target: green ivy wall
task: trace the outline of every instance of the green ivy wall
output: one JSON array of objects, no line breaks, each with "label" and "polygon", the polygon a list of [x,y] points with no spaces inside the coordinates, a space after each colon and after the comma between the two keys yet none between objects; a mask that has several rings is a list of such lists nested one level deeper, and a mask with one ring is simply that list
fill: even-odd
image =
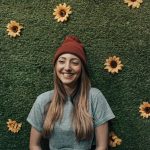
[{"label": "green ivy wall", "polygon": [[[79,37],[84,44],[88,59],[88,67],[90,71],[92,85],[98,88],[103,92],[117,118],[111,123],[111,130],[115,131],[118,137],[122,139],[122,144],[115,148],[109,149],[124,150],[150,150],[150,120],[140,117],[139,108],[143,101],[150,101],[150,0],[145,0],[139,9],[131,9],[121,0],[38,0],[0,0],[0,150],[28,150],[30,126],[25,120],[37,96],[42,93],[53,88],[53,70],[51,62],[55,51],[62,41],[65,36],[69,34],[73,34]],[[58,4],[65,2],[72,7],[73,12],[68,21],[64,23],[57,23],[53,15],[53,10]],[[105,61],[108,57],[114,55],[119,56],[124,66],[123,70],[118,73],[113,75],[104,70],[104,65]],[[6,26],[11,20],[15,20],[23,25],[24,28],[21,33],[21,37],[11,38],[7,35]],[[6,123],[9,118],[22,123],[22,127],[17,135],[8,131]]]}]

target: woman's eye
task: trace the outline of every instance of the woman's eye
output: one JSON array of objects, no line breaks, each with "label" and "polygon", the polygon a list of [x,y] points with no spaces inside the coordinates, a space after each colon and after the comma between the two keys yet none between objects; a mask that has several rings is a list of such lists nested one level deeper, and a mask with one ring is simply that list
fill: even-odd
[{"label": "woman's eye", "polygon": [[65,62],[62,60],[57,61],[62,64]]},{"label": "woman's eye", "polygon": [[78,65],[80,63],[78,62],[71,62],[75,65]]}]

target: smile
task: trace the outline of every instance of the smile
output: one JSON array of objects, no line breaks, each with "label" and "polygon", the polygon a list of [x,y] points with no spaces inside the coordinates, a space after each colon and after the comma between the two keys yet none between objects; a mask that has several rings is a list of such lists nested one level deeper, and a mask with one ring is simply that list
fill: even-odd
[{"label": "smile", "polygon": [[65,78],[70,78],[75,74],[72,73],[62,73]]}]

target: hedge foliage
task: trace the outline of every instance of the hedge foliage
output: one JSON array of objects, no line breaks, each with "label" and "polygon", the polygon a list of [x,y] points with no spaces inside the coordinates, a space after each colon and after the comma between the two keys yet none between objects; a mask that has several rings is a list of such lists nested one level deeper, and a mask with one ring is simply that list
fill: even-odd
[{"label": "hedge foliage", "polygon": [[[146,150],[150,149],[150,120],[140,117],[139,108],[140,104],[144,101],[149,101],[150,95],[150,7],[150,0],[144,0],[139,9],[131,9],[121,0],[63,0],[65,1],[57,0],[1,0],[0,3],[0,63],[0,150],[28,150],[29,140],[30,125],[25,121],[33,103],[38,95],[53,88],[53,74],[52,59],[55,51],[62,41],[65,36],[69,34],[73,34],[79,37],[84,44],[88,59],[88,66],[90,73],[92,85],[100,89],[104,94],[117,118],[112,123],[111,128],[122,140],[122,144],[114,149],[119,150]],[[72,7],[73,12],[70,16],[68,21],[63,23],[57,23],[53,15],[53,10],[58,4],[65,2]],[[104,64],[107,57],[117,55],[121,60],[124,66],[123,70],[118,73],[113,75],[104,70]],[[11,20],[15,20],[23,25],[24,28],[21,33],[21,37],[11,38],[7,35],[6,26]],[[8,131],[6,123],[9,118],[22,123],[22,127],[18,134],[14,134]]]}]

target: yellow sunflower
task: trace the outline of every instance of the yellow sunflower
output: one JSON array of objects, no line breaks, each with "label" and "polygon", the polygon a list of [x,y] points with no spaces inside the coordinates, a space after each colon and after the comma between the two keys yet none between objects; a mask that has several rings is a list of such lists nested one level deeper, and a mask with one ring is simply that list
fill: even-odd
[{"label": "yellow sunflower", "polygon": [[67,20],[69,16],[69,14],[71,14],[72,13],[71,8],[68,4],[68,7],[65,2],[64,4],[60,4],[57,6],[56,7],[54,10],[53,16],[54,14],[55,18],[53,18],[57,20],[57,22],[62,22],[67,21]]},{"label": "yellow sunflower", "polygon": [[106,58],[106,61],[104,65],[107,67],[103,68],[109,70],[107,71],[113,74],[116,73],[118,73],[119,70],[122,70],[123,64],[121,64],[120,58],[115,56],[111,57],[110,56],[107,60]]},{"label": "yellow sunflower", "polygon": [[112,147],[116,147],[116,146],[121,144],[122,142],[123,141],[119,138],[118,138],[116,134],[112,131],[111,133],[110,131],[109,138],[109,146]]},{"label": "yellow sunflower", "polygon": [[145,118],[149,118],[150,116],[150,103],[148,102],[142,102],[144,103],[140,105],[139,110],[140,108],[139,112],[140,112],[142,117]]},{"label": "yellow sunflower", "polygon": [[9,21],[11,22],[7,24],[7,31],[9,36],[12,37],[20,36],[21,29],[24,27],[22,26],[18,23],[15,21]]},{"label": "yellow sunflower", "polygon": [[125,1],[123,2],[128,4],[128,7],[137,8],[139,8],[141,3],[143,3],[143,0],[123,0]]},{"label": "yellow sunflower", "polygon": [[22,125],[22,123],[18,123],[14,120],[8,119],[7,124],[8,130],[14,133],[18,133]]}]

